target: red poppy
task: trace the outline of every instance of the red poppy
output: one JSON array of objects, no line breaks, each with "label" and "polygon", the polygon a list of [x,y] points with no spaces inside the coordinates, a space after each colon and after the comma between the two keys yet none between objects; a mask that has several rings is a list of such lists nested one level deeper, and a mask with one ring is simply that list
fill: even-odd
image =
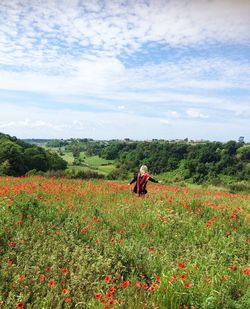
[{"label": "red poppy", "polygon": [[142,285],[143,289],[147,289],[148,288],[148,284],[146,283],[145,283]]},{"label": "red poppy", "polygon": [[160,282],[160,278],[161,280],[160,276],[157,276],[155,277],[157,282]]},{"label": "red poppy", "polygon": [[66,267],[62,269],[62,273],[68,273],[68,269]]},{"label": "red poppy", "polygon": [[24,281],[25,279],[25,277],[24,276],[20,276],[19,279],[20,281]]},{"label": "red poppy", "polygon": [[13,247],[14,247],[18,244],[15,242],[10,242],[10,246]]},{"label": "red poppy", "polygon": [[137,281],[136,283],[136,287],[139,288],[141,288],[141,284],[140,281]]},{"label": "red poppy", "polygon": [[243,268],[243,273],[249,275],[250,275],[250,268],[245,268],[244,270]]},{"label": "red poppy", "polygon": [[178,262],[178,267],[181,268],[185,268],[185,264],[182,262]]},{"label": "red poppy", "polygon": [[52,278],[49,282],[50,287],[51,286],[54,286],[55,284],[55,282]]},{"label": "red poppy", "polygon": [[154,251],[156,249],[154,247],[150,247],[149,249],[150,251]]},{"label": "red poppy", "polygon": [[109,281],[110,283],[111,277],[108,275],[106,275],[104,279],[104,281],[108,283]]},{"label": "red poppy", "polygon": [[66,298],[64,301],[65,303],[69,303],[71,299],[70,298]]},{"label": "red poppy", "polygon": [[101,293],[97,293],[96,295],[95,293],[95,298],[98,299],[99,299],[103,296],[102,295]]},{"label": "red poppy", "polygon": [[25,308],[25,306],[23,302],[19,302],[16,306],[16,308]]},{"label": "red poppy", "polygon": [[121,286],[119,287],[128,287],[129,285],[129,281],[127,281],[129,280],[125,281],[119,285]]},{"label": "red poppy", "polygon": [[13,261],[12,260],[8,260],[6,263],[6,264],[11,265],[13,264]]},{"label": "red poppy", "polygon": [[186,279],[186,275],[184,273],[180,275],[180,279],[182,280]]},{"label": "red poppy", "polygon": [[186,283],[185,286],[185,287],[189,289],[191,286],[191,284],[190,283]]},{"label": "red poppy", "polygon": [[63,289],[62,291],[65,296],[68,292],[68,290],[67,289]]},{"label": "red poppy", "polygon": [[41,282],[45,281],[46,278],[45,275],[41,274],[39,277],[39,281]]}]

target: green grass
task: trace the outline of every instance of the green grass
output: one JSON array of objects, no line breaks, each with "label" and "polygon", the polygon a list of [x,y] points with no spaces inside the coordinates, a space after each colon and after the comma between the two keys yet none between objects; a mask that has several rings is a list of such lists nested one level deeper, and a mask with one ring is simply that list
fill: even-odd
[{"label": "green grass", "polygon": [[106,181],[89,181],[36,177],[21,178],[0,177],[0,308],[8,309],[23,305],[28,309],[53,308],[66,308],[99,309],[109,308],[138,309],[146,308],[195,309],[245,309],[250,307],[249,275],[250,271],[248,257],[249,247],[248,228],[250,196],[213,192],[202,189],[193,189],[148,183],[148,197],[140,198],[132,194],[126,183]]}]

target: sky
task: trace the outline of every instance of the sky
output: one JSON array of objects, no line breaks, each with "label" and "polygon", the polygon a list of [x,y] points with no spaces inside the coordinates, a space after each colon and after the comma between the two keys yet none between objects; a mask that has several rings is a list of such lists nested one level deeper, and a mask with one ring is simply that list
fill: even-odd
[{"label": "sky", "polygon": [[65,138],[121,139],[128,138],[138,140],[163,139],[169,140],[186,138],[195,140],[204,139],[214,141],[238,140],[240,136],[244,136],[246,143],[250,141],[250,0],[112,0],[108,1],[82,0],[0,0],[0,132],[22,138]]}]

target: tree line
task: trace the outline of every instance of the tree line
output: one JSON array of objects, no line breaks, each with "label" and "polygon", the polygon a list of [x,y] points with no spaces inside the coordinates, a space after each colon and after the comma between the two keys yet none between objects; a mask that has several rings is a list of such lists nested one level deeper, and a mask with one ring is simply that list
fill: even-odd
[{"label": "tree line", "polygon": [[67,166],[67,162],[61,158],[58,154],[47,151],[43,148],[38,146],[27,143],[21,140],[2,133],[0,133],[0,175],[21,176],[25,174],[30,171],[40,171],[45,172],[51,170],[57,171],[58,170],[64,170]]},{"label": "tree line", "polygon": [[[73,153],[76,158],[83,150],[88,156],[97,155],[108,160],[114,160],[116,164],[116,168],[108,177],[112,179],[121,178],[126,178],[129,173],[135,173],[141,164],[145,164],[149,166],[150,170],[153,174],[158,174],[167,172],[176,171],[181,179],[200,184],[209,181],[214,181],[221,176],[227,176],[238,181],[250,179],[250,145],[243,142],[245,141],[211,142],[207,141],[199,143],[183,141],[175,142],[162,140],[144,141],[120,140],[96,141],[89,139],[72,139],[64,143],[65,150]],[[56,140],[53,145],[56,145]],[[60,141],[61,145],[64,142]]]},{"label": "tree line", "polygon": [[[208,141],[200,143],[188,142],[187,141],[175,142],[163,140],[143,141],[121,140],[96,141],[88,138],[76,139],[72,139],[66,140],[51,140],[47,142],[47,147],[54,147],[58,148],[58,153],[67,152],[72,152],[75,160],[79,157],[80,153],[84,152],[86,156],[90,156],[97,155],[105,159],[114,161],[116,167],[107,177],[110,179],[128,178],[132,173],[136,173],[141,164],[145,164],[149,166],[150,171],[154,174],[161,174],[175,171],[179,178],[182,180],[200,184],[205,182],[214,181],[222,176],[226,176],[237,181],[250,180],[250,144],[243,143],[245,141],[211,142]],[[0,133],[0,174],[5,175],[19,176],[24,174],[31,170],[43,171],[54,170],[65,170],[68,164],[57,153],[48,151],[41,147],[27,143],[14,137]]]}]

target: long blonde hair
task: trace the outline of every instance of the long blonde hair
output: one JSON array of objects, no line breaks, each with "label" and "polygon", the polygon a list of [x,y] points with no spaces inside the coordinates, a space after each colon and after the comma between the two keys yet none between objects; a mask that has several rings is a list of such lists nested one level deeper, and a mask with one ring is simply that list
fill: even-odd
[{"label": "long blonde hair", "polygon": [[146,165],[142,165],[140,168],[140,173],[143,173],[144,174],[148,172],[148,167]]}]

